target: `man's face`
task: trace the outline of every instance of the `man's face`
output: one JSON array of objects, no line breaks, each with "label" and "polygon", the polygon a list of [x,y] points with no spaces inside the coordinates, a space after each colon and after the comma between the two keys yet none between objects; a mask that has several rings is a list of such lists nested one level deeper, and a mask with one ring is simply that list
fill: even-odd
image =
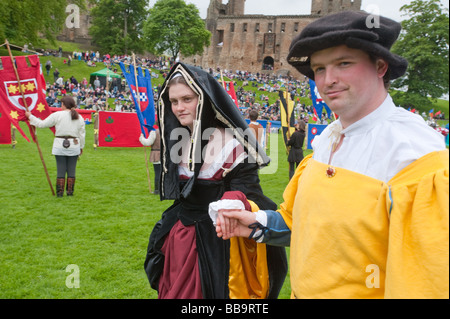
[{"label": "man's face", "polygon": [[384,87],[383,77],[387,70],[388,66],[384,60],[379,59],[375,62],[372,61],[367,53],[361,50],[350,48],[344,45],[317,51],[311,57],[311,67],[315,75],[315,81],[320,94],[323,99],[333,112],[340,116],[342,124],[346,127],[369,114],[377,108],[385,100],[387,92]]}]

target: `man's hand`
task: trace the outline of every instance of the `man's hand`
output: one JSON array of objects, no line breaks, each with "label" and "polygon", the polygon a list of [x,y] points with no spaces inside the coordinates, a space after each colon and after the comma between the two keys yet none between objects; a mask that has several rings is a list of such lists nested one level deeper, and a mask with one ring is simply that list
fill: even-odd
[{"label": "man's hand", "polygon": [[256,217],[255,213],[243,210],[219,210],[216,229],[217,235],[220,238],[227,240],[233,237],[249,237],[252,231],[248,226],[256,222]]}]

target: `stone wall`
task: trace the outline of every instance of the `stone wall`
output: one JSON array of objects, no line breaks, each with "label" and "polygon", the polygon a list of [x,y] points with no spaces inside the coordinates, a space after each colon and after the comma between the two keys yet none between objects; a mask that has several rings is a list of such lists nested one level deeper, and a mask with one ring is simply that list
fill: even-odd
[{"label": "stone wall", "polygon": [[207,68],[249,71],[253,73],[272,73],[302,77],[299,73],[287,63],[287,57],[292,40],[310,23],[324,15],[344,10],[359,10],[361,6],[361,0],[312,0],[312,10],[310,15],[271,16],[259,15],[243,15],[245,0],[229,0],[228,4],[223,4],[221,0],[211,0],[206,21],[206,27],[212,34],[210,46],[204,50],[203,54],[190,57],[180,57],[184,62]]}]

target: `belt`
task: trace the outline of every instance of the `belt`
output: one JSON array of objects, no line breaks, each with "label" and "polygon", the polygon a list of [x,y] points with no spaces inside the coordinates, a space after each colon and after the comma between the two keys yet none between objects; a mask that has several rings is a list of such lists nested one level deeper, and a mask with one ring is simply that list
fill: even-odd
[{"label": "belt", "polygon": [[54,136],[57,138],[70,139],[70,138],[74,139],[78,137],[66,136]]}]

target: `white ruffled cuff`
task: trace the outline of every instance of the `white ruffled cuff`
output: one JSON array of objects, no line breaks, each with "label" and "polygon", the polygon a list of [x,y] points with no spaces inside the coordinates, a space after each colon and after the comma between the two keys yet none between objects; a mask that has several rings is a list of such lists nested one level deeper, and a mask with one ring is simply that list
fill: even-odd
[{"label": "white ruffled cuff", "polygon": [[237,200],[223,199],[225,200],[220,200],[209,204],[209,215],[215,227],[217,225],[216,221],[219,210],[227,209],[240,210],[245,210],[245,207],[241,200]]}]

